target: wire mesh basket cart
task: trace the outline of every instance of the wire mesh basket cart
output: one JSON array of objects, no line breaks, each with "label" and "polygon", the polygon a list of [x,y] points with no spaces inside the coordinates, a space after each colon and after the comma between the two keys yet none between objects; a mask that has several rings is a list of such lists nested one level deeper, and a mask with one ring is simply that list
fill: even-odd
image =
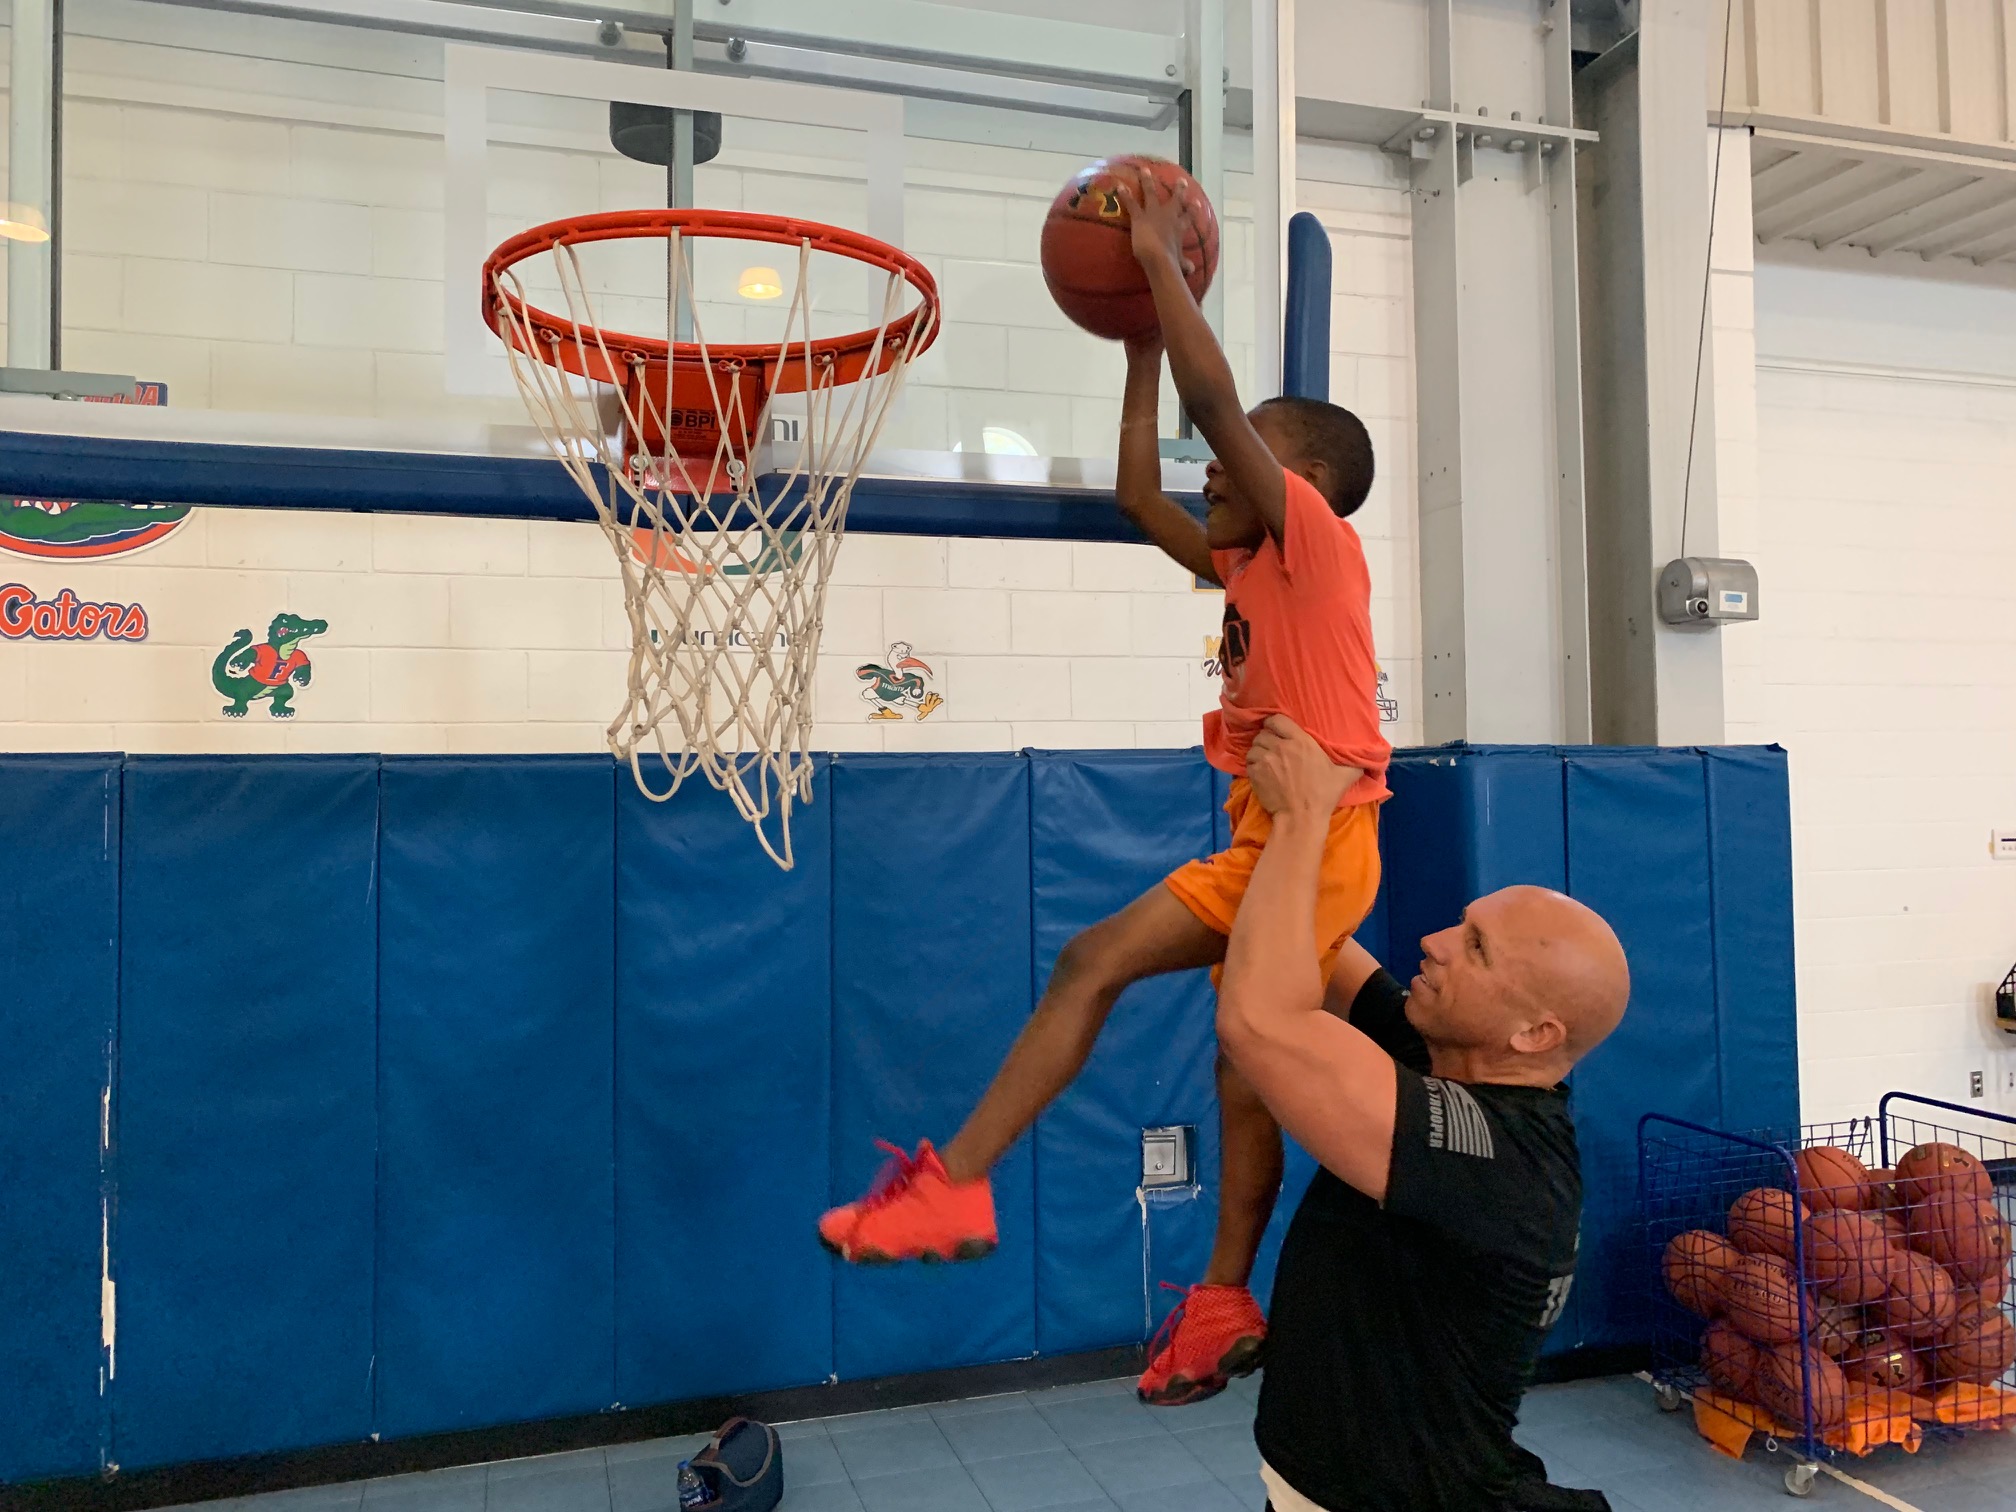
[{"label": "wire mesh basket cart", "polygon": [[2011,1217],[2016,1214],[2016,1119],[1898,1091],[1884,1095],[1874,1116],[1783,1131],[1730,1132],[1654,1113],[1639,1122],[1639,1191],[1655,1390],[1668,1411],[1691,1403],[1702,1435],[1737,1456],[1754,1434],[1795,1456],[1784,1482],[1793,1495],[1809,1494],[1822,1461],[1895,1443],[1914,1453],[1926,1438],[2016,1426],[2016,1299],[2011,1296]]}]

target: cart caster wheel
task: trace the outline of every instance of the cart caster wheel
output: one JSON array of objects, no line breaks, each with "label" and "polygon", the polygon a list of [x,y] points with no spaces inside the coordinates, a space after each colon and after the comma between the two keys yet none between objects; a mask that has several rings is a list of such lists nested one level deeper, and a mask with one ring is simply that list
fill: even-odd
[{"label": "cart caster wheel", "polygon": [[1800,1464],[1789,1468],[1784,1475],[1784,1484],[1788,1493],[1796,1497],[1808,1497],[1811,1493],[1818,1475],[1818,1466],[1811,1464]]},{"label": "cart caster wheel", "polygon": [[1658,1383],[1655,1387],[1655,1396],[1660,1410],[1669,1413],[1679,1411],[1686,1401],[1681,1392],[1670,1384]]}]

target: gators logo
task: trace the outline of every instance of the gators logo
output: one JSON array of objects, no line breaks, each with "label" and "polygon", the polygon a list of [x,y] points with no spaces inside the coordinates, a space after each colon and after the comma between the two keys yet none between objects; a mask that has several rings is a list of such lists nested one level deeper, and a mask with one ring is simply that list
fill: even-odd
[{"label": "gators logo", "polygon": [[313,677],[309,657],[299,649],[304,639],[327,632],[327,620],[303,618],[282,612],[269,623],[267,641],[254,643],[251,629],[240,629],[213,661],[212,680],[217,692],[230,700],[221,711],[226,717],[244,718],[253,702],[266,699],[272,718],[291,718],[295,711],[289,706],[295,690],[308,687]]},{"label": "gators logo", "polygon": [[185,522],[191,511],[190,505],[108,500],[60,501],[20,498],[0,498],[0,549],[25,557],[46,560],[77,560],[119,555],[149,547],[171,534]]},{"label": "gators logo", "polygon": [[[33,559],[71,561],[122,555],[152,546],[180,528],[191,512],[191,505],[98,499],[64,500],[0,496],[0,550]],[[153,381],[141,381],[130,397],[89,396],[85,402],[159,407],[167,404],[167,385]]]}]

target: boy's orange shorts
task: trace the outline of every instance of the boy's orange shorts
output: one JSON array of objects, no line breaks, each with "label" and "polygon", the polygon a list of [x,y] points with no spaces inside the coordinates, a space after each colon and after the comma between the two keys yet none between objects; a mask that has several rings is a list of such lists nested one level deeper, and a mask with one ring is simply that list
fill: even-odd
[{"label": "boy's orange shorts", "polygon": [[[1377,841],[1378,804],[1368,803],[1341,807],[1332,814],[1325,844],[1316,905],[1316,938],[1319,943],[1319,964],[1326,984],[1341,948],[1372,909],[1382,873]],[[1271,828],[1271,817],[1254,797],[1247,778],[1235,777],[1225,809],[1232,821],[1232,840],[1229,848],[1208,858],[1187,863],[1166,878],[1165,884],[1203,924],[1228,937]],[[1223,969],[1213,969],[1212,980],[1216,986]]]}]

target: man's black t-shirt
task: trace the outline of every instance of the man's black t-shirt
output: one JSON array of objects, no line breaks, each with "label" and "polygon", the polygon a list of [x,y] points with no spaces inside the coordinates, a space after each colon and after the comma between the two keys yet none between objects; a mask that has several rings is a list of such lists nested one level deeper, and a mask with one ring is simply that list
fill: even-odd
[{"label": "man's black t-shirt", "polygon": [[1498,1512],[1514,1481],[1507,1457],[1518,1406],[1542,1337],[1565,1303],[1574,1267],[1581,1197],[1576,1141],[1564,1090],[1450,1082],[1430,1076],[1427,1048],[1405,1017],[1406,991],[1384,970],[1375,972],[1355,1000],[1349,1020],[1398,1062],[1398,1105],[1387,1197],[1383,1207],[1324,1169],[1316,1174],[1286,1236],[1272,1297],[1266,1368],[1254,1434],[1264,1459],[1294,1488],[1330,1512]]}]

